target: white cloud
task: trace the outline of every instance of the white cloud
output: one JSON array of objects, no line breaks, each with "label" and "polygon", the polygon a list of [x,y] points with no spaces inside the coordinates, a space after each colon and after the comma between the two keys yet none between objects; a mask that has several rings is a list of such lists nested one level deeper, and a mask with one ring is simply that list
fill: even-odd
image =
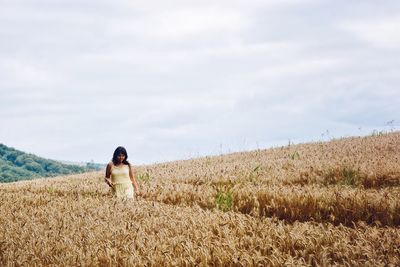
[{"label": "white cloud", "polygon": [[399,32],[400,26],[400,15],[398,16],[372,19],[368,17],[368,20],[351,20],[340,24],[340,28],[341,28],[353,34],[358,38],[368,43],[380,48],[395,49],[400,49],[400,36]]},{"label": "white cloud", "polygon": [[323,58],[321,59],[312,59],[295,60],[292,62],[286,62],[285,64],[275,65],[269,66],[260,70],[254,74],[254,76],[264,80],[283,79],[286,77],[290,77],[292,78],[298,76],[310,75],[315,76],[326,71],[339,68],[343,66],[344,64],[343,60],[335,58]]},{"label": "white cloud", "polygon": [[202,34],[206,34],[219,33],[227,31],[232,32],[240,31],[245,25],[245,20],[242,14],[236,11],[223,10],[219,10],[215,8],[189,8],[171,9],[159,10],[134,19],[118,19],[111,22],[107,27],[107,31],[111,34],[116,34],[140,36],[147,39],[156,41],[166,39],[171,40],[196,36],[201,37]]},{"label": "white cloud", "polygon": [[0,83],[1,87],[22,87],[27,86],[32,87],[47,86],[50,84],[54,83],[57,78],[57,75],[48,70],[47,66],[39,63],[40,62],[32,62],[24,60],[20,60],[16,58],[0,58]]}]

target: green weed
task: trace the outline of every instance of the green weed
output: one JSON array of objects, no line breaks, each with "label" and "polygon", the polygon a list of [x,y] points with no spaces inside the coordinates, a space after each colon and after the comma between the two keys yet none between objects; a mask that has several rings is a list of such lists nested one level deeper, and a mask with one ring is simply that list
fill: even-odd
[{"label": "green weed", "polygon": [[324,178],[324,182],[322,182],[326,185],[336,184],[350,186],[357,186],[361,184],[362,182],[362,178],[359,171],[354,169],[353,168],[348,166],[343,166],[345,167],[342,167],[330,169],[324,173],[323,178]]},{"label": "green weed", "polygon": [[290,156],[292,160],[300,159],[300,155],[297,151],[295,152]]},{"label": "green weed", "polygon": [[342,179],[341,184],[351,186],[356,186],[358,182],[358,176],[359,178],[358,172],[350,167],[344,167],[341,172]]},{"label": "green weed", "polygon": [[141,182],[146,183],[150,182],[151,178],[148,172],[144,172],[146,173],[141,173],[137,174],[136,179]]},{"label": "green weed", "polygon": [[55,191],[55,188],[51,187],[47,187],[47,192],[51,194],[55,193],[56,189]]},{"label": "green weed", "polygon": [[215,205],[217,209],[225,212],[228,211],[232,210],[233,204],[233,200],[231,188],[227,190],[222,190],[218,192],[215,198]]}]

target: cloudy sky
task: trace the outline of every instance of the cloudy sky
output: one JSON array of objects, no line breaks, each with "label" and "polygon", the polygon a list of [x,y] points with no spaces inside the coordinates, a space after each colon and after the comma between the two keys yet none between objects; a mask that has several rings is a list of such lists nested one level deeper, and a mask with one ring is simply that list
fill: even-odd
[{"label": "cloudy sky", "polygon": [[282,145],[342,137],[369,134],[375,129],[380,130],[399,129],[400,116],[400,1],[353,0],[235,0],[225,1],[149,0],[145,1],[123,0],[0,0],[0,143],[47,158],[62,160],[107,162],[118,145],[127,147],[130,160],[136,165]]}]

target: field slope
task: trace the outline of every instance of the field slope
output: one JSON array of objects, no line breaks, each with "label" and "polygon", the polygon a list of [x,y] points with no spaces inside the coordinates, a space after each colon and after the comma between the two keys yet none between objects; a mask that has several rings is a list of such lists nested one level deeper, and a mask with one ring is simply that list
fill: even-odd
[{"label": "field slope", "polygon": [[134,201],[124,201],[113,198],[103,180],[103,172],[86,173],[55,178],[0,184],[0,266],[36,265],[133,266],[314,266],[346,265],[355,266],[400,266],[400,132],[376,136],[347,138],[325,142],[294,145],[270,149],[135,167],[135,173],[142,194]]}]

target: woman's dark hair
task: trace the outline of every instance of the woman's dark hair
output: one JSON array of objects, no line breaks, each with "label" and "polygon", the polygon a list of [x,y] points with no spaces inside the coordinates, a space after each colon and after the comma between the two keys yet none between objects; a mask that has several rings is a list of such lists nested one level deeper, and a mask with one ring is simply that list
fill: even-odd
[{"label": "woman's dark hair", "polygon": [[123,154],[125,157],[124,161],[122,163],[130,166],[130,163],[126,160],[128,159],[128,155],[126,149],[124,147],[120,146],[116,148],[113,154],[113,156],[112,161],[114,165],[118,164],[118,158],[117,160],[118,155]]}]

